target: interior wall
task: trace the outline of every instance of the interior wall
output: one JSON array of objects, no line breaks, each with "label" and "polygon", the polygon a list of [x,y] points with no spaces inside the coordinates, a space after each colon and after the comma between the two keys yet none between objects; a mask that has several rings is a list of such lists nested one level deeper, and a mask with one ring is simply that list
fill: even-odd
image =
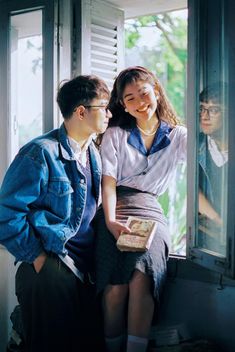
[{"label": "interior wall", "polygon": [[[220,351],[227,352],[234,352],[235,340],[234,328],[235,324],[235,287],[225,283],[221,285],[219,279],[215,283],[179,278],[168,278],[162,297],[158,327],[160,329],[168,330],[173,326],[184,327],[189,337],[193,339],[206,339],[218,345]],[[199,273],[201,272],[203,277],[203,269],[199,269]]]},{"label": "interior wall", "polygon": [[14,258],[2,247],[0,247],[0,307],[0,351],[5,351],[8,340],[10,335],[11,327],[10,315],[14,308],[17,302],[15,295],[15,281],[14,279],[16,270],[16,266],[14,266]]}]

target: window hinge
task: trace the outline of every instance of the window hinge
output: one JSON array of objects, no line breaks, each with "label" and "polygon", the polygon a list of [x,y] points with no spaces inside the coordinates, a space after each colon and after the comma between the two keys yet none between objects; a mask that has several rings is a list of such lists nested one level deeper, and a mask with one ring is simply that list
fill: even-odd
[{"label": "window hinge", "polygon": [[17,134],[18,128],[18,124],[17,117],[18,116],[14,115],[13,125],[13,129],[15,136]]},{"label": "window hinge", "polygon": [[63,44],[63,26],[64,25],[60,24],[58,26],[58,46],[61,46],[62,48]]}]

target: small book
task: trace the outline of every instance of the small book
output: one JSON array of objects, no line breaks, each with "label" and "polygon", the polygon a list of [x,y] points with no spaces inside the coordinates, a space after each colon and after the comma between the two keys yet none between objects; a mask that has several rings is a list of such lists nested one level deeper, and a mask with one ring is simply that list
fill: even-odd
[{"label": "small book", "polygon": [[142,219],[137,217],[130,216],[127,221],[126,226],[130,228],[131,233],[122,232],[118,239],[116,244],[118,249],[121,251],[144,251],[148,250],[150,246],[156,231],[157,226],[157,222],[153,220]]}]

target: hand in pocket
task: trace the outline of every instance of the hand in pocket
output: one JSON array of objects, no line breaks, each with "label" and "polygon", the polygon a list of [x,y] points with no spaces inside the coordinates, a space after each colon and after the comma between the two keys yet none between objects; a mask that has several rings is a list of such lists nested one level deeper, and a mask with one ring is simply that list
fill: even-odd
[{"label": "hand in pocket", "polygon": [[34,261],[33,263],[35,271],[38,273],[39,273],[45,263],[45,262],[47,258],[47,254],[44,252],[42,252]]}]

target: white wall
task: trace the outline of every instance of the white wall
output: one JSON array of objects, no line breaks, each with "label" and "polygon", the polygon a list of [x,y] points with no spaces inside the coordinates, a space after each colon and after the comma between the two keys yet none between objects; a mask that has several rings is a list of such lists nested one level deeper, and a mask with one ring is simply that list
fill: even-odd
[{"label": "white wall", "polygon": [[14,265],[14,260],[12,256],[2,247],[0,247],[0,350],[1,352],[5,351],[11,329],[10,315],[14,308],[17,302],[15,295],[15,287],[14,280],[16,269]]}]

